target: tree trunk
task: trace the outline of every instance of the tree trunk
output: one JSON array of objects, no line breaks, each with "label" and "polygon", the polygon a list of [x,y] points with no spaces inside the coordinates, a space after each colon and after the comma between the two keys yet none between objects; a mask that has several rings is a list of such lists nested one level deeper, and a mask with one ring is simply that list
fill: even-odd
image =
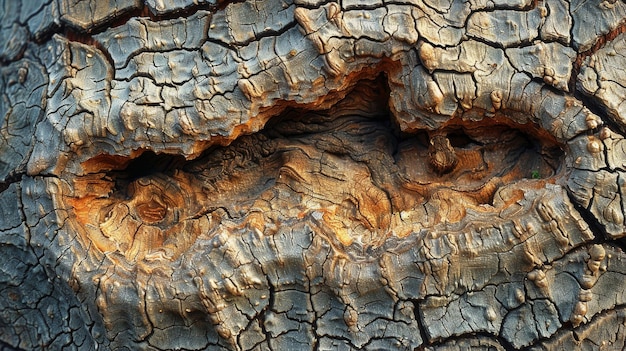
[{"label": "tree trunk", "polygon": [[626,74],[626,4],[621,1],[550,0],[434,1],[197,0],[35,1],[0,0],[0,117],[0,350],[119,350],[457,350],[474,349],[505,350],[623,349],[626,345],[626,255],[624,250],[626,194]]}]

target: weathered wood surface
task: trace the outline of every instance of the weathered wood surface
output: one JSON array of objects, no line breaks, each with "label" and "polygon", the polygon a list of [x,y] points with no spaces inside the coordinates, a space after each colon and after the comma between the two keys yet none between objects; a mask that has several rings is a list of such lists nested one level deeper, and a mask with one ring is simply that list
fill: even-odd
[{"label": "weathered wood surface", "polygon": [[256,1],[76,0],[4,1],[0,1],[0,137],[0,349],[161,350],[359,350],[503,350],[624,349],[626,310],[625,204],[626,200],[626,75],[626,3],[621,1],[509,0],[483,1]]}]

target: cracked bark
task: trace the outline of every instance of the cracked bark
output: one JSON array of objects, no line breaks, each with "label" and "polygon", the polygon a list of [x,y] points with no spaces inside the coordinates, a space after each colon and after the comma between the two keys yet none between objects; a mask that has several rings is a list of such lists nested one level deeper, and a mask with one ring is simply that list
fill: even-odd
[{"label": "cracked bark", "polygon": [[212,1],[125,1],[0,1],[0,270],[0,349],[285,350],[369,349],[432,350],[496,349],[501,350],[624,349],[626,256],[624,252],[626,185],[625,33],[626,4],[619,1],[512,0],[443,2],[426,0],[405,2],[284,0]]}]

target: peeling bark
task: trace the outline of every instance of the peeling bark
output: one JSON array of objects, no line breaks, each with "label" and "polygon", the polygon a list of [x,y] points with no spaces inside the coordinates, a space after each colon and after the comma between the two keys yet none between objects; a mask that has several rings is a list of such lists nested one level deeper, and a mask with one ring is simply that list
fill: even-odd
[{"label": "peeling bark", "polygon": [[0,0],[0,266],[0,349],[276,350],[378,349],[395,350],[543,350],[624,348],[626,292],[625,215],[626,143],[624,2],[615,1],[513,0],[483,1],[318,1],[308,0],[186,1]]}]

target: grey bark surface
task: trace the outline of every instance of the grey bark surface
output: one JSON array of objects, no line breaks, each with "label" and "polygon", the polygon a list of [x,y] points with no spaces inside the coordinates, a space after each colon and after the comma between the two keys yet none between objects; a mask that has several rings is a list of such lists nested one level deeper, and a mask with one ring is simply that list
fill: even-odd
[{"label": "grey bark surface", "polygon": [[279,0],[216,1],[182,0],[3,0],[0,7],[0,350],[576,350],[625,349],[626,303],[626,139],[626,3],[622,1],[548,0],[351,1]]}]

